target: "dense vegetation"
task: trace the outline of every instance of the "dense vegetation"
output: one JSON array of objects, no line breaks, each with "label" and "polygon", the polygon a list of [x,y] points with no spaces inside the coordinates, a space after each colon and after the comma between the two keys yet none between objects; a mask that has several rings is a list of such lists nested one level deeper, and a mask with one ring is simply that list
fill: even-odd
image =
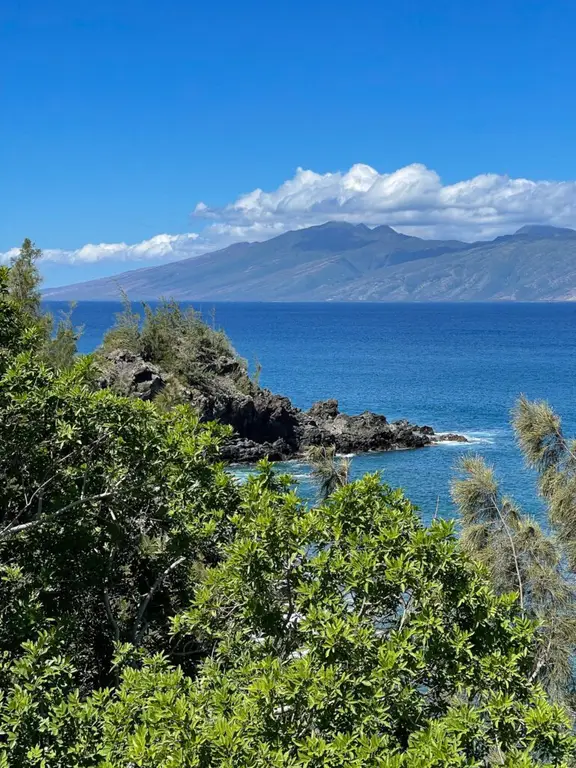
[{"label": "dense vegetation", "polygon": [[106,334],[99,352],[101,356],[112,354],[118,349],[127,351],[140,356],[144,361],[154,363],[170,376],[170,392],[165,394],[173,397],[187,387],[198,389],[213,387],[216,380],[224,381],[248,392],[252,391],[254,384],[248,376],[246,361],[239,357],[224,332],[208,325],[194,308],[182,309],[176,301],[162,301],[154,310],[147,304],[143,303],[143,317],[134,311],[128,298],[124,295],[124,310],[116,316],[116,323]]},{"label": "dense vegetation", "polygon": [[576,443],[565,438],[560,419],[546,403],[529,401],[522,396],[516,407],[513,420],[519,443],[527,464],[537,471],[541,496],[547,512],[546,529],[542,528],[536,520],[522,512],[512,499],[502,495],[493,470],[479,457],[466,458],[462,463],[462,476],[454,484],[453,493],[460,510],[463,526],[463,547],[487,566],[494,587],[499,594],[517,590],[521,612],[538,622],[536,663],[532,676],[540,681],[554,698],[575,705],[576,673],[574,658],[576,637]]},{"label": "dense vegetation", "polygon": [[[0,768],[166,768],[223,766],[437,768],[444,766],[573,766],[575,745],[568,709],[551,699],[540,681],[543,625],[537,611],[528,610],[526,582],[499,583],[495,592],[486,578],[494,558],[478,566],[460,546],[453,524],[439,519],[426,529],[408,500],[373,476],[348,484],[345,468],[331,476],[329,454],[322,456],[326,498],[313,508],[301,502],[288,479],[265,462],[244,486],[236,483],[217,459],[225,429],[215,424],[201,424],[187,405],[164,409],[96,387],[98,361],[73,356],[74,329],[68,317],[56,334],[40,309],[34,247],[28,242],[11,269],[0,269],[0,518]],[[109,348],[133,343],[142,354],[170,356],[171,371],[189,377],[188,352],[163,346],[175,336],[198,351],[189,357],[195,363],[208,346],[194,339],[216,333],[170,304],[141,329],[132,322],[107,338]],[[222,336],[222,359],[231,352]],[[203,376],[212,369],[209,358],[202,365]],[[571,469],[561,466],[569,482]]]}]

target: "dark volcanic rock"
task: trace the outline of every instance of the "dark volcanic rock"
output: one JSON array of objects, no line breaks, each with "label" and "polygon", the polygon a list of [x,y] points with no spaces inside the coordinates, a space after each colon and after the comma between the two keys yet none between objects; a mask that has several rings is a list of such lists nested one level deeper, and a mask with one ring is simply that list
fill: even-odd
[{"label": "dark volcanic rock", "polygon": [[266,458],[272,461],[280,461],[288,459],[294,456],[294,451],[290,448],[286,442],[280,439],[272,443],[267,442],[261,443],[251,440],[239,438],[234,438],[223,446],[221,453],[223,459],[236,463],[254,463]]},{"label": "dark volcanic rock", "polygon": [[304,416],[305,426],[301,447],[317,444],[333,444],[338,452],[347,453],[394,450],[421,447],[431,444],[433,432],[430,427],[418,427],[405,420],[389,423],[385,416],[368,411],[356,416],[339,413],[337,400],[318,401]]},{"label": "dark volcanic rock", "polygon": [[134,396],[144,400],[151,400],[164,389],[166,382],[159,370],[156,366],[146,362],[139,356],[123,350],[118,350],[107,355],[103,373],[99,381],[100,388],[109,388],[125,396]]},{"label": "dark volcanic rock", "polygon": [[317,422],[324,422],[328,420],[334,420],[339,414],[339,407],[338,400],[334,399],[329,399],[322,401],[318,401],[314,403],[307,413],[309,418]]},{"label": "dark volcanic rock", "polygon": [[[230,377],[220,371],[182,389],[186,399],[197,410],[202,421],[218,421],[232,427],[235,436],[223,446],[222,455],[227,461],[250,463],[266,458],[277,461],[295,457],[314,445],[334,445],[338,453],[356,453],[421,448],[441,441],[456,440],[467,443],[466,437],[458,435],[437,435],[430,426],[416,426],[404,420],[389,423],[385,416],[368,411],[352,416],[340,412],[337,399],[316,402],[306,413],[295,407],[288,398],[258,387],[247,378]],[[158,368],[134,354],[119,350],[105,357],[100,385],[144,400],[153,399],[166,385],[167,379]]]},{"label": "dark volcanic rock", "polygon": [[449,433],[435,434],[434,433],[433,442],[454,442],[467,443],[470,441],[465,436],[454,433]]},{"label": "dark volcanic rock", "polygon": [[198,410],[203,421],[217,420],[230,426],[241,439],[237,444],[239,452],[243,454],[248,450],[247,443],[259,445],[263,454],[260,458],[264,457],[268,448],[276,453],[281,450],[282,456],[289,456],[298,452],[301,439],[302,428],[300,421],[300,411],[294,407],[289,399],[283,396],[276,395],[265,389],[258,389],[254,395],[247,395],[237,391],[221,392],[210,394],[192,393],[191,402]]}]

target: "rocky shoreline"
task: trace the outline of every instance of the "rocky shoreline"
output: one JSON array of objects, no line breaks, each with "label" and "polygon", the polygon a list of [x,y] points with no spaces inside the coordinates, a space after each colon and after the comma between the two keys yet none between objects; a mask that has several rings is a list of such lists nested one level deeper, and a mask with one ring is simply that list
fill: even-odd
[{"label": "rocky shoreline", "polygon": [[[337,399],[316,402],[307,412],[295,407],[288,397],[275,394],[254,384],[242,392],[229,377],[220,376],[208,385],[184,388],[184,398],[198,410],[202,421],[217,421],[232,426],[235,435],[222,447],[222,458],[232,463],[253,463],[264,458],[276,461],[292,459],[302,455],[312,445],[333,445],[338,453],[361,453],[422,448],[443,441],[469,442],[465,436],[454,434],[437,434],[432,427],[415,425],[405,420],[389,422],[384,415],[367,411],[358,415],[350,415],[340,412]],[[107,356],[107,365],[100,381],[100,387],[111,387],[128,395],[150,400],[165,390],[168,378],[158,367],[147,362],[137,355],[119,350]]]},{"label": "rocky shoreline", "polygon": [[255,408],[259,421],[263,416],[267,424],[265,432],[273,431],[271,435],[249,429],[251,436],[246,437],[245,423],[236,427],[237,437],[233,438],[223,449],[224,458],[233,463],[252,463],[263,458],[278,461],[293,459],[303,455],[309,447],[316,445],[333,445],[337,453],[350,454],[422,448],[440,442],[449,440],[467,442],[464,436],[452,434],[446,435],[437,435],[432,427],[415,425],[405,420],[389,422],[384,415],[367,411],[353,416],[340,412],[337,399],[316,402],[308,411],[299,410],[286,398],[264,391],[262,398],[256,398]]}]

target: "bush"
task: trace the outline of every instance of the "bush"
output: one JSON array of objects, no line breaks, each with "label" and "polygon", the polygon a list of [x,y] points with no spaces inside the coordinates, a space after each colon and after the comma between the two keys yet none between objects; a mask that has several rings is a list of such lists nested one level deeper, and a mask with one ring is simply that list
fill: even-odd
[{"label": "bush", "polygon": [[[45,765],[85,768],[173,768],[184,766],[331,768],[382,766],[386,768],[446,768],[454,766],[565,766],[572,764],[575,744],[565,710],[549,703],[527,674],[533,659],[533,623],[519,616],[514,596],[496,597],[486,584],[483,573],[461,553],[450,523],[439,521],[424,529],[403,494],[383,486],[376,477],[367,477],[338,491],[319,509],[307,509],[288,488],[289,479],[275,477],[268,465],[241,490],[241,503],[232,522],[236,533],[218,564],[208,569],[191,607],[174,622],[178,642],[204,646],[204,659],[194,679],[161,655],[146,658],[125,646],[116,660],[121,679],[115,688],[81,699],[72,687],[73,675],[61,655],[45,653],[41,665],[37,660],[47,641],[25,646],[24,656],[6,667],[4,689],[8,691],[2,717],[19,736],[3,750],[8,754],[50,755]],[[35,677],[24,700],[15,695],[24,673]]]},{"label": "bush", "polygon": [[514,596],[496,597],[486,584],[483,573],[460,552],[451,522],[437,521],[428,529],[423,527],[407,499],[370,476],[340,489],[320,508],[307,509],[288,488],[289,479],[277,479],[266,464],[258,477],[252,478],[243,490],[243,506],[234,520],[238,530],[224,560],[208,574],[191,610],[175,621],[178,632],[198,634],[211,649],[196,690],[196,706],[202,713],[198,745],[190,748],[195,760],[206,750],[213,765],[382,766],[483,765],[498,753],[508,765],[562,764],[572,745],[567,718],[562,709],[548,705],[541,690],[530,682],[534,624],[519,615]]},{"label": "bush", "polygon": [[125,349],[157,365],[165,371],[176,376],[181,381],[193,387],[207,388],[216,377],[225,377],[235,384],[250,390],[255,386],[248,376],[246,362],[238,356],[224,332],[210,327],[202,319],[201,315],[192,308],[183,310],[175,301],[162,301],[155,310],[147,304],[143,305],[144,315],[143,319],[133,311],[129,300],[124,295],[124,312],[117,314],[115,326],[105,335],[102,348],[104,354],[120,349]]},{"label": "bush", "polygon": [[[86,683],[110,682],[110,664],[115,641],[170,652],[169,619],[188,602],[200,565],[214,562],[229,531],[227,520],[235,506],[236,490],[218,459],[218,444],[227,429],[214,425],[200,426],[196,416],[184,406],[164,415],[148,403],[119,397],[108,391],[94,392],[89,384],[92,362],[87,358],[65,374],[56,374],[28,353],[20,354],[0,379],[0,481],[4,490],[0,502],[0,562],[21,577],[22,600],[32,593],[40,603],[45,621],[52,619],[67,639]],[[12,602],[0,600],[0,645],[13,651],[27,637],[13,632],[4,620]],[[0,587],[5,594],[16,589],[17,576]]]}]

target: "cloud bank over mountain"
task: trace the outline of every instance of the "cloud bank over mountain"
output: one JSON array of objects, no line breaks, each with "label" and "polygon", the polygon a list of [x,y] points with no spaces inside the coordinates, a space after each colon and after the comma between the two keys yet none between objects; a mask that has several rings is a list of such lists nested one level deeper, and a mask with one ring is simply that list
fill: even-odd
[{"label": "cloud bank over mountain", "polygon": [[436,172],[420,164],[410,165],[388,174],[381,174],[369,166],[358,164],[345,173],[319,174],[302,169],[271,193],[257,189],[224,207],[212,209],[201,203],[195,209],[195,215],[219,220],[224,228],[236,227],[247,238],[253,229],[258,232],[268,229],[273,233],[322,223],[328,220],[378,225],[387,224],[407,234],[444,239],[448,237],[464,240],[488,239],[511,231],[525,224],[544,224],[573,227],[576,223],[576,182],[534,181],[487,174],[446,186]]},{"label": "cloud bank over mountain", "polygon": [[[203,202],[197,203],[191,218],[199,223],[200,231],[176,235],[162,234],[137,244],[88,244],[76,250],[44,250],[45,259],[56,264],[86,265],[104,262],[137,266],[192,257],[242,241],[263,241],[288,231],[332,221],[339,221],[372,225],[387,224],[404,233],[421,237],[472,241],[509,233],[526,224],[543,224],[561,227],[576,227],[576,181],[535,181],[492,174],[485,174],[453,184],[444,184],[437,173],[421,164],[413,164],[389,173],[380,173],[368,165],[356,164],[347,171],[321,174],[299,168],[293,177],[272,191],[254,190],[221,207],[211,207]],[[8,263],[16,248],[0,254],[0,262]]]}]

